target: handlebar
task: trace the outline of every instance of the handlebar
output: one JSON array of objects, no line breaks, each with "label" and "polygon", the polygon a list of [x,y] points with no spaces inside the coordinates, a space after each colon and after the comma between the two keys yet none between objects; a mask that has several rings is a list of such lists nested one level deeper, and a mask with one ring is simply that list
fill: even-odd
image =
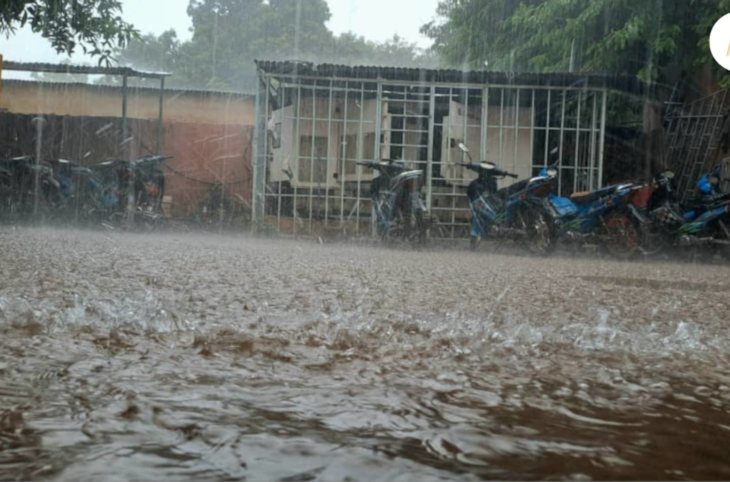
[{"label": "handlebar", "polygon": [[458,163],[463,167],[479,173],[494,177],[510,177],[515,179],[520,177],[516,174],[505,171],[498,168],[488,169],[484,168],[478,164],[474,163]]}]

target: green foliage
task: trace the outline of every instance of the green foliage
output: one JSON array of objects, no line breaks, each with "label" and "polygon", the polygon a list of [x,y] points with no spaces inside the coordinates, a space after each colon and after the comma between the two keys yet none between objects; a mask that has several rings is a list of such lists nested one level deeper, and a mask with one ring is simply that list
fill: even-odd
[{"label": "green foliage", "polygon": [[424,26],[422,31],[434,40],[434,49],[450,65],[483,69],[486,62],[493,70],[551,72],[573,70],[632,74],[649,84],[662,83],[671,88],[684,75],[709,62],[709,34],[716,20],[730,11],[730,0],[442,0],[439,5],[436,20]]},{"label": "green foliage", "polygon": [[115,48],[126,46],[132,40],[138,38],[139,34],[133,26],[123,21],[121,16],[122,6],[120,0],[3,0],[0,4],[0,34],[10,35],[19,27],[29,26],[34,33],[38,33],[47,39],[58,53],[73,54],[79,46],[83,52],[99,59],[99,64],[109,64]]},{"label": "green foliage", "polygon": [[396,36],[383,43],[375,43],[350,33],[335,37],[326,25],[331,16],[327,2],[321,0],[191,0],[188,9],[193,25],[193,39],[180,43],[174,31],[166,32],[159,36],[149,35],[138,41],[133,42],[119,54],[124,63],[140,68],[169,71],[175,74],[170,80],[170,86],[243,91],[252,91],[255,87],[255,59],[310,61],[320,63],[367,64],[435,67],[437,58]]}]

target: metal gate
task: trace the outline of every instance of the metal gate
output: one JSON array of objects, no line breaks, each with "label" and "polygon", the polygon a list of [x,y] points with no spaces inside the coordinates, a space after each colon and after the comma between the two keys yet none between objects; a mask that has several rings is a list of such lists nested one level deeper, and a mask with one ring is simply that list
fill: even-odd
[{"label": "metal gate", "polygon": [[694,191],[695,185],[700,176],[712,167],[710,164],[719,144],[725,119],[730,109],[730,97],[727,89],[686,105],[673,103],[667,105],[667,112],[665,116],[666,130],[669,147],[668,154],[669,164],[678,176],[677,188],[682,200],[687,200]]},{"label": "metal gate", "polygon": [[[544,76],[530,84],[502,82],[443,81],[453,72],[397,69],[405,78],[396,75],[386,79],[364,68],[342,74],[291,62],[259,63],[260,90],[257,95],[256,163],[254,170],[254,218],[282,232],[291,234],[337,232],[350,236],[372,236],[374,228],[369,189],[373,174],[355,163],[360,160],[394,159],[425,173],[423,190],[428,206],[452,239],[467,236],[470,216],[465,192],[474,175],[459,164],[466,161],[458,143],[466,143],[475,159],[488,159],[523,178],[531,177],[548,164],[551,150],[557,147],[561,159],[559,185],[562,194],[595,189],[601,185],[607,97],[607,87],[574,81],[562,86],[548,85]],[[513,181],[501,181],[504,187]]]}]

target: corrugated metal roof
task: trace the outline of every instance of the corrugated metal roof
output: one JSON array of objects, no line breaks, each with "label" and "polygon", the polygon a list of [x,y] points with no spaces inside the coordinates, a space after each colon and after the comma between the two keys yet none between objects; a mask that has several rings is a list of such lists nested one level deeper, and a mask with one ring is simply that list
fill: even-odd
[{"label": "corrugated metal roof", "polygon": [[567,87],[583,86],[595,88],[604,88],[634,93],[643,93],[643,85],[636,76],[587,73],[514,73],[483,71],[437,70],[429,69],[370,66],[353,66],[329,64],[315,64],[308,62],[255,60],[258,70],[268,74],[295,75],[311,77],[340,78],[363,80],[375,80],[380,79],[398,81],[409,81],[417,83],[454,83],[487,85],[491,84],[508,85]]},{"label": "corrugated metal roof", "polygon": [[[39,88],[56,89],[76,88],[97,91],[110,91],[121,96],[122,87],[118,86],[102,84],[93,84],[73,82],[49,82],[29,80],[9,79],[3,79],[2,82],[4,86],[14,85],[23,85],[34,86]],[[165,87],[165,94],[208,96],[220,96],[238,98],[250,98],[255,96],[246,93],[192,89],[174,89]],[[136,92],[142,92],[159,95],[160,89],[152,87],[146,87],[128,86],[128,91],[131,96]]]},{"label": "corrugated metal roof", "polygon": [[160,79],[171,75],[172,74],[161,72],[148,72],[140,71],[127,67],[104,67],[84,66],[65,64],[41,63],[28,63],[9,61],[5,61],[3,65],[3,70],[15,71],[57,73],[100,75],[111,75]]}]

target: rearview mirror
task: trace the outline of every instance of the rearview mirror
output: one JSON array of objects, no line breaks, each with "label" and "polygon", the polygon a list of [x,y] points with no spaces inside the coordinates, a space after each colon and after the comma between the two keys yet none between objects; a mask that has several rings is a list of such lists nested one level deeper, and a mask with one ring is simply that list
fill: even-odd
[{"label": "rearview mirror", "polygon": [[558,173],[558,171],[557,169],[551,168],[546,171],[547,176],[552,178],[557,177]]},{"label": "rearview mirror", "polygon": [[463,152],[468,153],[470,152],[467,146],[462,142],[461,141],[458,145],[458,148],[463,151]]},{"label": "rearview mirror", "polygon": [[675,175],[673,171],[666,171],[664,175],[666,179],[670,180],[674,179]]},{"label": "rearview mirror", "polygon": [[497,167],[496,164],[486,161],[479,164],[482,169],[488,170],[492,170],[496,168]]},{"label": "rearview mirror", "polygon": [[714,186],[718,185],[720,181],[718,176],[716,176],[712,175],[714,176],[709,176],[708,179],[709,183]]}]

